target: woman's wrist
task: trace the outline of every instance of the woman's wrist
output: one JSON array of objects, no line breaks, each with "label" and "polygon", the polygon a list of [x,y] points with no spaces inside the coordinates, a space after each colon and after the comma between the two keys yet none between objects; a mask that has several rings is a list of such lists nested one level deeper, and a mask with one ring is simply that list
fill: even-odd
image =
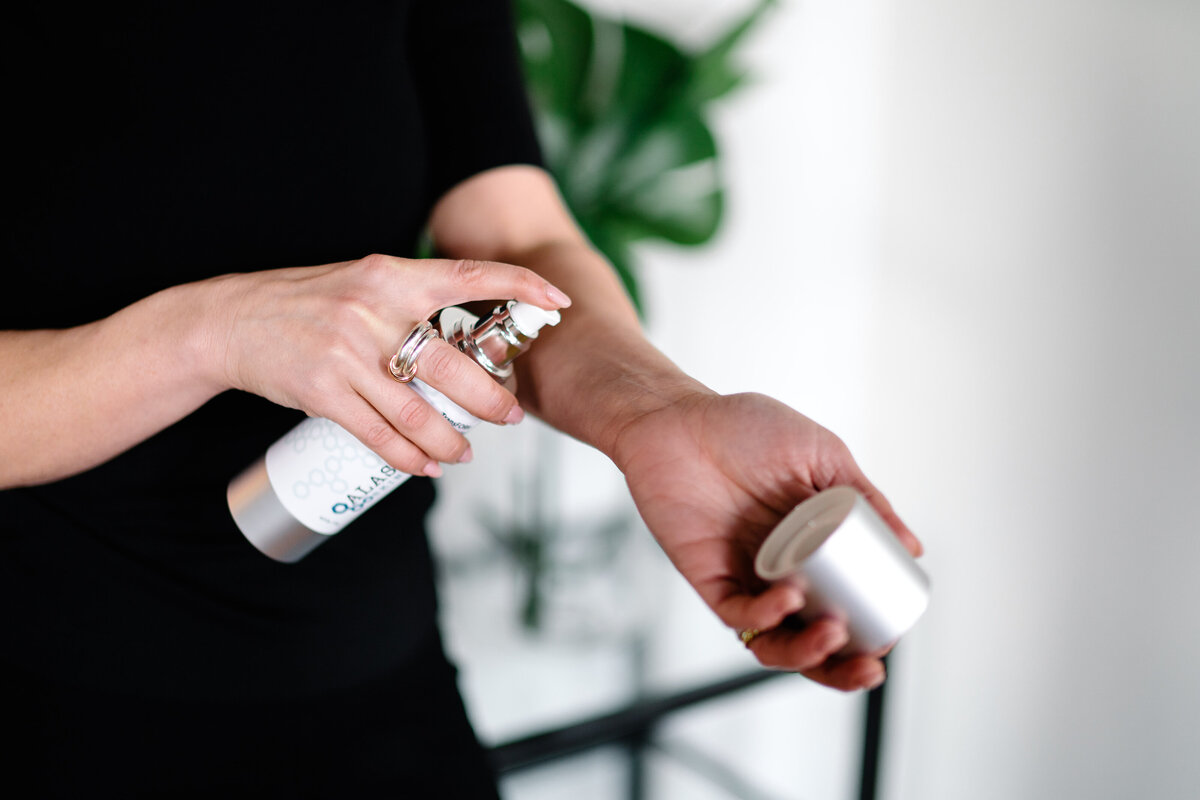
[{"label": "woman's wrist", "polygon": [[193,390],[212,396],[234,387],[226,369],[226,354],[228,346],[230,313],[238,301],[236,286],[238,276],[222,276],[213,279],[171,287],[145,299],[147,312],[157,319],[170,322],[154,334],[162,337],[162,357],[171,363],[163,366],[165,371],[174,372],[176,380],[193,385]]},{"label": "woman's wrist", "polygon": [[[598,449],[620,466],[623,460],[625,433],[640,421],[669,408],[715,394],[710,389],[684,373],[644,338],[638,330],[613,331],[594,321],[571,319],[578,327],[574,330],[553,331],[553,339],[530,352],[526,371],[521,374],[522,403],[552,425]],[[567,314],[561,327],[567,327]]]},{"label": "woman's wrist", "polygon": [[660,421],[673,410],[681,409],[715,396],[715,392],[697,381],[681,373],[676,376],[659,375],[648,381],[635,377],[623,381],[624,397],[618,401],[619,407],[609,420],[604,435],[603,450],[622,472],[626,471],[629,464],[649,439],[642,434],[646,425],[661,425]]},{"label": "woman's wrist", "polygon": [[696,397],[712,396],[713,392],[681,370],[647,340],[636,313],[607,262],[581,240],[554,241],[503,255],[540,273],[568,290],[575,301],[563,314],[562,324],[543,332],[544,340],[517,364],[521,405],[557,428],[603,452],[619,466],[623,432],[644,417]]}]

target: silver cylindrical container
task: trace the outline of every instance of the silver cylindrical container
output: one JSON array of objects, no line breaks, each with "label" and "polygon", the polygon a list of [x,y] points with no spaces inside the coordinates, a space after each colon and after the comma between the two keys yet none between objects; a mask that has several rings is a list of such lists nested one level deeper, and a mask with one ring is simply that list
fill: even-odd
[{"label": "silver cylindrical container", "polygon": [[842,655],[873,653],[894,643],[913,626],[929,604],[930,579],[872,506],[853,488],[842,486],[823,491],[800,504],[779,523],[760,547],[755,563],[756,573],[766,581],[797,580],[804,589],[806,602],[799,615],[805,622],[829,615],[845,621],[851,637]]}]

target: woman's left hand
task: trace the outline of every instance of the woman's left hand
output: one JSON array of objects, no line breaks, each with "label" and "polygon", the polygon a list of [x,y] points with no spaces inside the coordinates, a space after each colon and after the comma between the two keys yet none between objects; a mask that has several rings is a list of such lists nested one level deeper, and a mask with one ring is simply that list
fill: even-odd
[{"label": "woman's left hand", "polygon": [[804,605],[800,587],[783,582],[769,586],[754,574],[753,561],[759,547],[774,525],[798,503],[827,487],[844,484],[858,489],[884,518],[904,545],[916,556],[922,546],[854,462],[846,446],[832,433],[778,401],[756,394],[725,396],[698,392],[629,423],[618,439],[614,454],[645,522],[672,561],[715,613],[734,631],[759,630],[748,647],[766,667],[798,671],[821,683],[842,690],[873,688],[885,679],[880,654],[842,658],[832,657],[849,639],[843,623],[827,618],[798,629],[780,624]]}]

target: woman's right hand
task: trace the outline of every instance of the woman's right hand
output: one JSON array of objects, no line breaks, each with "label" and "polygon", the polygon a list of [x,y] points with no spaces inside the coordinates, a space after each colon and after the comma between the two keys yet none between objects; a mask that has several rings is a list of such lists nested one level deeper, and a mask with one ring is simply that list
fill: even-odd
[{"label": "woman's right hand", "polygon": [[[393,466],[414,474],[440,475],[439,462],[453,463],[470,460],[469,443],[409,387],[394,380],[386,366],[412,328],[442,308],[472,301],[518,299],[550,310],[570,305],[568,297],[531,270],[506,264],[468,260],[410,259],[371,255],[353,262],[222,276],[211,281],[218,294],[215,326],[209,341],[213,378],[226,387],[252,392],[274,402],[335,421]],[[516,423],[524,416],[515,397],[466,356],[444,341],[434,340],[420,353],[418,377],[481,419],[500,424]]]}]

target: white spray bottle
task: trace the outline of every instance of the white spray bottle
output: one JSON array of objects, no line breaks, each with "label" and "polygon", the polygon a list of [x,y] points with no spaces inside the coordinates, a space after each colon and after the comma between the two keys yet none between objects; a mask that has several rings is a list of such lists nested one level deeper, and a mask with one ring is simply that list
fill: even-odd
[{"label": "white spray bottle", "polygon": [[[232,516],[245,537],[263,553],[279,562],[296,562],[412,476],[389,465],[337,424],[327,419],[308,418],[272,445],[265,455],[228,484],[227,499]],[[439,312],[435,324],[441,336],[469,356],[502,383],[512,376],[511,362],[528,348],[542,326],[558,324],[561,315],[522,302],[510,301],[482,320],[461,308],[452,307]],[[465,433],[482,421],[419,379],[407,384],[444,416],[458,431]]]}]

